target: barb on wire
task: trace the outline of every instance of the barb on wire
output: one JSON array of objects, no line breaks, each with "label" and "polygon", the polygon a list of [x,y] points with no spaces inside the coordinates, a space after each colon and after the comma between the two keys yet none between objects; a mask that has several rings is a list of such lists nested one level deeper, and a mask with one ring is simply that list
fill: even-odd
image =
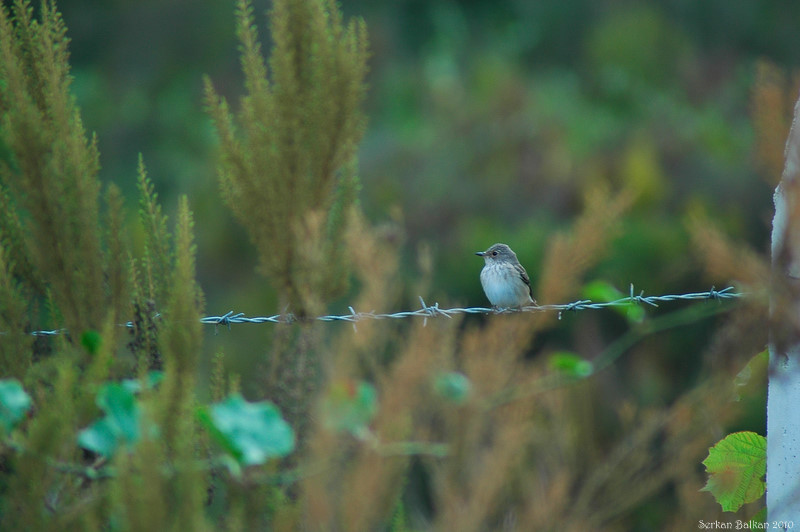
[{"label": "barb on wire", "polygon": [[[446,309],[440,308],[438,302],[431,305],[426,304],[423,298],[419,297],[421,309],[391,313],[357,312],[352,306],[348,306],[349,314],[320,316],[307,318],[300,318],[286,312],[270,316],[248,317],[243,313],[230,311],[220,316],[207,316],[200,319],[201,323],[215,325],[215,332],[220,325],[230,329],[232,324],[246,323],[259,324],[265,323],[288,324],[302,321],[343,322],[350,322],[355,329],[357,322],[364,320],[400,319],[418,317],[423,318],[423,325],[427,324],[427,319],[443,316],[449,318],[459,314],[506,314],[522,312],[540,312],[557,311],[559,321],[564,312],[569,312],[627,306],[643,304],[658,307],[658,303],[682,300],[715,300],[743,298],[745,294],[738,292],[731,286],[717,291],[713,286],[709,291],[674,295],[645,296],[642,290],[637,296],[631,284],[629,296],[612,301],[596,302],[586,299],[564,304],[532,305],[520,308],[458,307]],[[65,329],[47,331],[34,331],[29,334],[36,336],[52,336],[66,333]],[[126,322],[123,326],[133,328],[133,322]]]}]

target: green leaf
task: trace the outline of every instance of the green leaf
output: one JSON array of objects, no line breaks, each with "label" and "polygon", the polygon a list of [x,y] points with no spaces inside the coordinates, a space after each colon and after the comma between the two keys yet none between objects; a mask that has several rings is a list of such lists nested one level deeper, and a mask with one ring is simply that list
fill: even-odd
[{"label": "green leaf", "polygon": [[15,379],[7,379],[5,380],[0,380],[0,426],[5,432],[9,432],[24,416],[31,406],[31,398],[24,390],[19,382]]},{"label": "green leaf", "polygon": [[576,354],[569,352],[556,352],[551,355],[548,361],[549,367],[553,370],[566,375],[577,378],[585,378],[592,374],[594,369],[592,362],[581,358]]},{"label": "green leaf", "polygon": [[467,377],[461,373],[457,372],[446,372],[438,375],[435,379],[434,384],[434,388],[437,394],[457,404],[463,404],[468,398],[471,391],[471,383]]},{"label": "green leaf", "polygon": [[337,382],[332,385],[323,403],[324,424],[335,431],[347,431],[358,437],[362,435],[377,411],[377,395],[375,389],[371,384],[362,381],[358,382],[349,379]]},{"label": "green leaf", "polygon": [[[145,384],[145,389],[149,390],[153,388],[163,380],[164,376],[163,371],[153,370],[147,373]],[[122,385],[129,391],[134,394],[139,393],[142,389],[141,381],[138,379],[126,379],[122,381]]]},{"label": "green leaf", "polygon": [[709,450],[709,455],[703,462],[709,474],[708,482],[700,491],[710,491],[724,511],[735,512],[744,504],[755,501],[764,493],[765,485],[763,478],[766,472],[766,438],[752,432],[737,432],[727,436]]},{"label": "green leaf", "polygon": [[112,383],[104,386],[100,391],[97,398],[97,404],[107,415],[109,422],[117,434],[126,442],[136,442],[139,437],[139,423],[140,413],[136,399],[133,393],[120,384]]},{"label": "green leaf", "polygon": [[741,371],[737,375],[734,380],[734,386],[735,400],[740,400],[742,396],[756,396],[760,395],[765,387],[769,365],[769,355],[768,348],[764,350],[752,357]]},{"label": "green leaf", "polygon": [[133,391],[123,384],[111,383],[105,385],[100,389],[96,401],[97,405],[107,415],[79,433],[78,442],[81,447],[108,457],[112,456],[120,444],[134,444],[140,439],[140,411]]},{"label": "green leaf", "polygon": [[626,296],[611,284],[605,281],[596,280],[586,284],[583,288],[583,297],[599,302],[609,302],[624,298]]},{"label": "green leaf", "polygon": [[198,419],[208,428],[215,439],[243,465],[253,465],[262,464],[271,458],[285,456],[294,450],[295,439],[293,430],[283,418],[275,405],[267,401],[253,403],[247,402],[240,394],[233,394],[226,400],[198,410]]},{"label": "green leaf", "polygon": [[102,338],[99,332],[95,330],[85,330],[81,335],[80,341],[82,345],[90,355],[95,355],[99,350],[102,343]]},{"label": "green leaf", "polygon": [[[604,281],[598,280],[586,284],[583,288],[582,293],[583,297],[591,300],[594,302],[601,302],[605,303],[620,300],[628,297],[628,294],[624,294],[608,282]],[[611,307],[613,310],[623,316],[629,321],[633,323],[639,323],[643,321],[646,315],[644,308],[641,305],[632,304],[628,305]]]},{"label": "green leaf", "polygon": [[78,435],[78,444],[83,448],[109,458],[113,455],[119,445],[119,440],[111,424],[108,419],[104,417],[83,430]]}]

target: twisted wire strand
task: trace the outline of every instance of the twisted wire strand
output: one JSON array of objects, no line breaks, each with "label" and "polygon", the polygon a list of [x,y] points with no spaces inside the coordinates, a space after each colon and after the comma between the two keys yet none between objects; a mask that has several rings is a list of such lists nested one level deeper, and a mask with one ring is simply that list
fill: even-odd
[{"label": "twisted wire strand", "polygon": [[421,317],[425,320],[442,316],[449,318],[459,314],[505,314],[523,312],[536,312],[559,311],[558,319],[561,319],[563,312],[589,310],[645,304],[655,307],[660,303],[681,300],[717,300],[741,298],[746,294],[735,292],[732,286],[717,291],[713,286],[709,291],[681,294],[645,296],[643,291],[637,295],[632,284],[629,296],[608,302],[594,302],[590,300],[580,300],[565,304],[533,305],[520,308],[459,307],[443,309],[439,307],[438,302],[431,305],[426,304],[423,298],[419,297],[421,308],[414,310],[394,312],[395,313],[357,312],[352,306],[348,307],[350,314],[326,315],[309,318],[299,318],[290,313],[286,313],[263,317],[250,317],[231,311],[221,316],[208,316],[200,319],[203,324],[223,325],[229,327],[235,323],[292,323],[301,321],[344,322],[356,323],[363,320],[401,319],[415,317]]},{"label": "twisted wire strand", "polygon": [[[401,311],[392,313],[358,312],[351,306],[347,307],[350,313],[338,315],[325,315],[307,318],[285,313],[268,316],[250,317],[241,312],[230,311],[220,316],[206,316],[201,318],[199,322],[217,327],[221,325],[230,328],[232,324],[248,323],[253,324],[273,323],[278,324],[289,324],[299,322],[319,321],[324,322],[351,322],[354,327],[357,322],[365,320],[401,319],[417,317],[422,317],[426,325],[428,318],[449,317],[461,314],[507,314],[523,312],[540,312],[557,311],[559,321],[564,312],[569,312],[646,304],[658,308],[659,303],[683,300],[719,300],[741,298],[746,295],[737,291],[731,286],[717,291],[713,286],[709,291],[680,294],[645,296],[643,291],[637,295],[631,283],[629,296],[606,302],[595,302],[585,299],[563,304],[534,305],[518,308],[465,307],[440,308],[438,302],[429,306],[420,295],[419,300],[422,307],[415,310]],[[55,336],[67,333],[66,329],[32,331],[28,334],[35,336]],[[133,329],[134,323],[129,321],[121,326]],[[159,313],[154,318],[160,318]],[[0,335],[7,334],[0,331]]]}]

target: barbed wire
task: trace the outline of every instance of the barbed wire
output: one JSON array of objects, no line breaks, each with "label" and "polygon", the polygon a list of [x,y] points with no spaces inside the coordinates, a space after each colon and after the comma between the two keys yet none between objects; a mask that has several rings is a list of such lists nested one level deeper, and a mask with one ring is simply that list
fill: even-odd
[{"label": "barbed wire", "polygon": [[415,317],[422,317],[426,325],[427,319],[443,316],[449,318],[459,314],[504,314],[524,312],[537,312],[558,311],[558,317],[560,321],[563,312],[599,309],[643,304],[658,307],[658,303],[681,300],[718,300],[740,298],[746,294],[735,292],[733,286],[718,290],[713,287],[708,291],[682,294],[645,296],[643,291],[637,295],[631,283],[629,295],[612,301],[600,302],[584,299],[565,304],[532,305],[519,308],[470,307],[440,308],[438,302],[428,306],[423,298],[419,297],[421,309],[391,313],[357,312],[352,306],[348,307],[350,314],[326,315],[309,318],[299,318],[290,313],[286,313],[263,317],[251,317],[231,311],[221,316],[208,316],[200,319],[203,324],[223,325],[230,329],[231,324],[240,323],[279,323],[286,324],[311,321],[334,322],[338,321],[354,323],[365,320],[401,319]]},{"label": "barbed wire", "polygon": [[[558,311],[559,321],[565,312],[602,309],[612,307],[620,307],[646,304],[658,308],[659,303],[683,300],[719,300],[740,298],[746,296],[731,286],[717,291],[713,286],[709,291],[680,294],[645,296],[642,290],[637,296],[631,283],[629,295],[612,301],[596,302],[589,299],[584,299],[564,304],[533,305],[517,308],[468,307],[440,308],[438,302],[431,305],[426,304],[423,298],[419,297],[421,308],[413,310],[390,313],[358,312],[351,306],[347,307],[350,313],[338,315],[325,315],[313,317],[299,317],[287,312],[270,316],[250,317],[240,312],[230,311],[220,316],[205,316],[200,319],[200,323],[214,325],[217,329],[220,325],[230,328],[232,324],[248,323],[253,324],[273,323],[278,324],[287,324],[316,321],[327,322],[348,322],[354,325],[359,321],[370,320],[402,319],[417,317],[423,318],[423,325],[430,318],[444,317],[451,318],[455,315],[464,314],[507,314],[523,312],[539,312]],[[67,333],[66,329],[32,331],[28,334],[35,336],[55,336]],[[130,320],[122,326],[133,328],[135,324]],[[160,318],[159,313],[154,318]]]}]

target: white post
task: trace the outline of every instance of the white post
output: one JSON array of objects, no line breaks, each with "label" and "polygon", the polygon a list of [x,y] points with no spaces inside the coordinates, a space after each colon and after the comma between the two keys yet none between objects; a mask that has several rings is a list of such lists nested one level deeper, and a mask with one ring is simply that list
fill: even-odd
[{"label": "white post", "polygon": [[767,413],[767,505],[769,522],[784,530],[800,529],[800,124],[800,98],[795,106],[793,123],[786,143],[784,172],[774,195],[775,209],[772,236],[773,291],[771,295],[770,360]]}]

